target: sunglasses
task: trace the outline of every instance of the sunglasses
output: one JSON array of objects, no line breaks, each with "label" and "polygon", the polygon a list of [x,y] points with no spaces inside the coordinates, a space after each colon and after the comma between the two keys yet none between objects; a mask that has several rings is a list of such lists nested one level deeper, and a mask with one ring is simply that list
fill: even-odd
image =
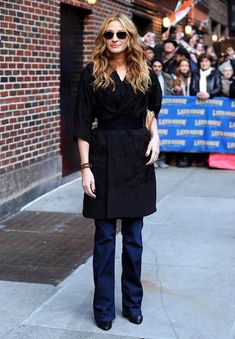
[{"label": "sunglasses", "polygon": [[122,40],[126,39],[127,35],[128,34],[124,31],[119,31],[115,33],[114,33],[110,31],[105,31],[103,35],[105,39],[109,40],[113,38],[114,34],[115,34],[117,38]]}]

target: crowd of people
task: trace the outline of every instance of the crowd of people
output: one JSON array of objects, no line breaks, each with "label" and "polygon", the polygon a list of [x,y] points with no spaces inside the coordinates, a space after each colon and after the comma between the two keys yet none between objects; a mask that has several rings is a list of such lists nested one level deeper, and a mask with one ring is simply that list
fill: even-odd
[{"label": "crowd of people", "polygon": [[[235,52],[232,46],[228,47],[224,53],[216,54],[213,45],[206,45],[203,36],[194,32],[191,36],[186,38],[182,32],[174,32],[172,36],[169,29],[162,34],[161,40],[157,39],[156,34],[152,32],[146,33],[142,39],[144,44],[149,65],[155,73],[160,83],[163,95],[192,96],[197,96],[200,101],[219,96],[235,98]],[[188,167],[192,165],[192,155],[184,153],[180,153],[176,155],[176,165],[179,167]],[[161,153],[155,167],[167,168],[170,161],[166,159],[166,154]],[[197,155],[197,164],[206,164],[205,156],[201,155]]]}]

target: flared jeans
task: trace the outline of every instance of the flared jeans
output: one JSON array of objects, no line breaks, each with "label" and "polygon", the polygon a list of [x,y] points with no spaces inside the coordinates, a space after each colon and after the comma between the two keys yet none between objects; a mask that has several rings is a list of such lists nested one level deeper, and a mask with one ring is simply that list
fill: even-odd
[{"label": "flared jeans", "polygon": [[[95,289],[94,295],[93,306],[95,319],[99,321],[112,321],[115,317],[115,251],[116,229],[116,223],[117,219],[95,219],[95,226],[96,226],[94,243],[93,264],[93,269]],[[124,315],[136,316],[141,315],[141,306],[143,295],[143,290],[141,282],[141,262],[143,246],[142,245],[142,238],[143,218],[123,218],[121,231],[122,235],[122,274],[121,279],[122,301],[122,311]]]}]

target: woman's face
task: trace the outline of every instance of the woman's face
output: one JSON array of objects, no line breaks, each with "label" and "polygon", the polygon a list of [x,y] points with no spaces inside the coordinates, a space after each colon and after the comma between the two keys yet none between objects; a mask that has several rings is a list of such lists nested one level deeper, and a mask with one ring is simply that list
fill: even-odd
[{"label": "woman's face", "polygon": [[203,58],[200,63],[200,66],[201,70],[205,71],[211,67],[211,63],[210,60],[206,59],[208,58]]},{"label": "woman's face", "polygon": [[226,79],[230,79],[231,78],[233,74],[233,70],[230,68],[226,68],[223,70],[223,74]]},{"label": "woman's face", "polygon": [[144,40],[145,44],[150,46],[155,45],[155,41],[154,34],[149,32],[149,33],[146,34]]},{"label": "woman's face", "polygon": [[188,74],[188,73],[190,69],[188,62],[184,60],[184,61],[181,62],[179,66],[179,72],[183,74]]},{"label": "woman's face", "polygon": [[197,52],[201,54],[205,52],[205,49],[203,43],[199,42],[196,44],[195,50],[196,48]]},{"label": "woman's face", "polygon": [[114,33],[112,37],[113,38],[107,39],[109,38],[105,38],[106,42],[106,46],[109,51],[113,54],[118,54],[122,53],[126,50],[129,40],[128,36],[126,35],[127,36],[123,39],[119,38],[118,39],[117,32],[125,32],[125,30],[122,25],[119,21],[111,21],[107,27],[106,32],[110,32]]}]

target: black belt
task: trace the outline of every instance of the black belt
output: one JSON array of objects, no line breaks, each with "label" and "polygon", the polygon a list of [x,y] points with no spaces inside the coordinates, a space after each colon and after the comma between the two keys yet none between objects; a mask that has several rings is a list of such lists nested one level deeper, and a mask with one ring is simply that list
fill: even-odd
[{"label": "black belt", "polygon": [[98,121],[98,128],[105,130],[119,130],[132,129],[136,129],[143,128],[143,120],[136,120],[132,119],[126,120],[121,120],[114,119],[110,120]]}]

